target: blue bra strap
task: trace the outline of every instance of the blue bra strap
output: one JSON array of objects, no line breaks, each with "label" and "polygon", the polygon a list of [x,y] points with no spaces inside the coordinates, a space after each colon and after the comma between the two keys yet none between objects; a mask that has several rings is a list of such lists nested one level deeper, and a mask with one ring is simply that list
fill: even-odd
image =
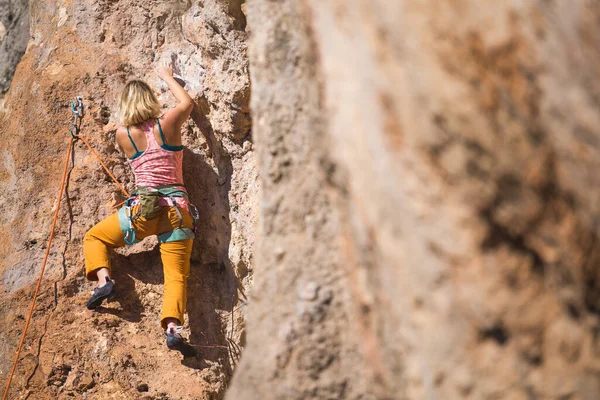
[{"label": "blue bra strap", "polygon": [[136,152],[137,153],[135,154],[140,153],[132,138],[130,134],[129,126],[126,127],[126,128],[129,139],[131,142]]},{"label": "blue bra strap", "polygon": [[174,146],[165,144],[160,147],[168,151],[174,151],[174,152],[183,150],[186,147],[182,145],[180,146]]},{"label": "blue bra strap", "polygon": [[163,145],[167,145],[162,129],[159,119],[158,117],[157,119],[158,126],[160,134],[160,135],[162,142]]}]

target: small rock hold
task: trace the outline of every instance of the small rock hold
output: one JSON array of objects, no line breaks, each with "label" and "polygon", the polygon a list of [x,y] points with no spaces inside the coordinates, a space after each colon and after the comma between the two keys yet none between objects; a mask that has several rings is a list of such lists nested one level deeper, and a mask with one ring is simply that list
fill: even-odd
[{"label": "small rock hold", "polygon": [[136,368],[136,365],[134,361],[133,360],[131,355],[127,354],[128,355],[124,355],[121,360],[121,366],[125,368]]},{"label": "small rock hold", "polygon": [[275,255],[277,260],[280,261],[282,260],[285,254],[285,250],[283,248],[279,247],[275,250]]},{"label": "small rock hold", "polygon": [[96,383],[93,379],[93,378],[88,376],[88,377],[83,378],[79,384],[77,386],[76,390],[79,392],[84,392],[94,387]]},{"label": "small rock hold", "polygon": [[47,379],[47,384],[49,385],[62,386],[66,381],[70,371],[71,371],[71,365],[63,364],[58,366],[53,367]]},{"label": "small rock hold", "polygon": [[305,286],[299,293],[299,298],[303,300],[309,301],[313,301],[317,299],[318,293],[320,287],[317,282],[313,281],[309,281]]},{"label": "small rock hold", "polygon": [[454,375],[454,380],[456,381],[457,387],[462,396],[466,396],[470,394],[473,390],[474,386],[474,381],[472,376],[470,372],[465,368],[458,368]]},{"label": "small rock hold", "polygon": [[137,390],[140,392],[148,392],[149,389],[148,384],[144,383],[141,383],[137,385]]},{"label": "small rock hold", "polygon": [[6,35],[7,30],[5,26],[1,21],[0,24],[0,44],[3,41]]}]

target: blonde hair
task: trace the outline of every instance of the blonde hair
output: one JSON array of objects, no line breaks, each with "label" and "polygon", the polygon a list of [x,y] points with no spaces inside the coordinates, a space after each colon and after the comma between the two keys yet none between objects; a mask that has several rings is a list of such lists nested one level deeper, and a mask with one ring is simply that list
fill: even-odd
[{"label": "blonde hair", "polygon": [[121,94],[117,112],[117,119],[124,125],[134,125],[147,120],[151,118],[155,118],[159,116],[161,111],[161,107],[159,102],[149,85],[142,81],[138,80],[132,80],[127,83]]}]

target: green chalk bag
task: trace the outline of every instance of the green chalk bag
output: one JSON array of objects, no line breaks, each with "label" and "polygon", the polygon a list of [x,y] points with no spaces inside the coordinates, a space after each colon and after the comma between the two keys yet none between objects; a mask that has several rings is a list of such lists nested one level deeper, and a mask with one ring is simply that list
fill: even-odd
[{"label": "green chalk bag", "polygon": [[141,217],[147,219],[151,219],[157,216],[160,210],[159,201],[159,191],[154,188],[148,187],[138,187],[139,202],[141,210]]}]

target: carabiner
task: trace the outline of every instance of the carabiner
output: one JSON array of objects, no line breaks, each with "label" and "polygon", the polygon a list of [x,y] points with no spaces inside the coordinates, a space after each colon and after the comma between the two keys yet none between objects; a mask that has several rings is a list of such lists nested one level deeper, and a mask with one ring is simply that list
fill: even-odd
[{"label": "carabiner", "polygon": [[[129,245],[133,245],[135,243],[136,239],[136,233],[134,229],[131,228],[126,231],[124,238],[125,243]],[[127,238],[131,236],[131,240],[130,240]]]}]

